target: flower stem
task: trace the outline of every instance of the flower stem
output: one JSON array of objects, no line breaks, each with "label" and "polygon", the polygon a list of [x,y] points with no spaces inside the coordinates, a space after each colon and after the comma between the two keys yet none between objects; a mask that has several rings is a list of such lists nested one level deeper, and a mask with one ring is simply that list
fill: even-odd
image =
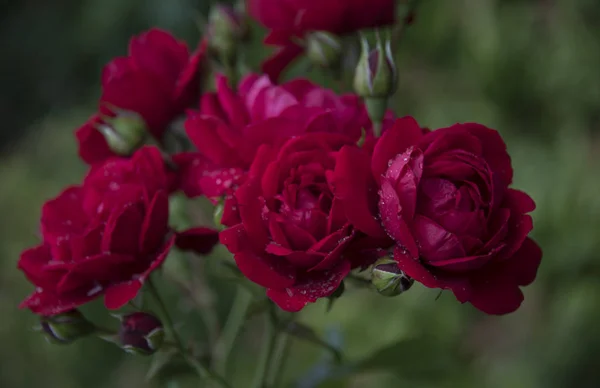
[{"label": "flower stem", "polygon": [[397,51],[400,42],[403,37],[406,30],[412,23],[414,18],[415,12],[420,0],[408,0],[408,7],[406,12],[403,18],[400,23],[395,26],[392,31],[392,46],[395,52]]},{"label": "flower stem", "polygon": [[271,361],[272,364],[270,368],[267,384],[270,387],[278,387],[282,386],[281,381],[285,370],[285,366],[289,356],[290,350],[290,336],[286,333],[281,333]]},{"label": "flower stem", "polygon": [[263,343],[253,382],[251,386],[253,388],[267,388],[267,380],[269,368],[269,365],[271,361],[275,343],[276,342],[277,332],[275,325],[271,316],[267,314],[265,317],[265,329],[263,335]]},{"label": "flower stem", "polygon": [[252,297],[242,286],[238,286],[234,302],[220,337],[214,350],[214,362],[213,366],[215,371],[221,375],[227,375],[227,368],[229,356],[238,335],[244,324],[246,316]]},{"label": "flower stem", "polygon": [[229,384],[219,375],[214,373],[187,351],[180,337],[174,328],[173,322],[166,306],[157,289],[150,278],[146,282],[148,290],[156,302],[163,325],[168,334],[175,342],[175,346],[179,352],[185,359],[187,363],[195,369],[201,379],[205,379],[215,382],[219,387],[226,388],[230,388]]},{"label": "flower stem", "polygon": [[147,288],[150,293],[154,299],[159,310],[159,314],[166,331],[170,337],[174,340],[180,352],[183,354],[185,353],[185,348],[182,341],[180,337],[174,328],[173,322],[166,306],[157,289],[150,278],[146,282]]}]

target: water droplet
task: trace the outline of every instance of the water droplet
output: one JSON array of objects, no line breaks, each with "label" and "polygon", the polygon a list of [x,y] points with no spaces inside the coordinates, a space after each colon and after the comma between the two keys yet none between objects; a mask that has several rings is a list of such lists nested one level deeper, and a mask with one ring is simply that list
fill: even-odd
[{"label": "water droplet", "polygon": [[97,294],[101,292],[102,292],[103,288],[100,284],[96,284],[92,289],[87,292],[87,296],[92,296]]}]

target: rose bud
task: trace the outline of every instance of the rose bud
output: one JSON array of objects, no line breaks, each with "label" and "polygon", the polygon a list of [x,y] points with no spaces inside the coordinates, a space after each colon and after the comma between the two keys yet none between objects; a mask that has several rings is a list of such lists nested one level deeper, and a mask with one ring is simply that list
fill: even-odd
[{"label": "rose bud", "polygon": [[119,332],[119,342],[123,349],[129,353],[140,355],[150,355],[157,351],[162,345],[164,341],[164,330],[161,321],[153,315],[142,312],[137,312],[122,317]]},{"label": "rose bud", "polygon": [[209,21],[207,34],[210,49],[218,58],[226,64],[231,64],[236,62],[239,44],[248,40],[250,31],[243,13],[230,6],[224,5],[217,5],[211,9],[209,16]]},{"label": "rose bud", "polygon": [[354,83],[355,92],[360,96],[364,98],[370,118],[375,123],[381,123],[386,113],[388,98],[394,94],[397,88],[397,73],[391,49],[391,44],[389,39],[383,44],[378,33],[377,41],[375,49],[371,50],[365,37],[363,36],[361,42],[362,49],[360,58],[355,72]]},{"label": "rose bud", "polygon": [[134,112],[124,111],[119,111],[116,117],[104,117],[102,123],[97,125],[97,129],[101,132],[105,139],[107,144],[111,151],[118,155],[127,156],[131,155],[134,151],[141,147],[146,139],[148,132],[146,124],[140,115]]},{"label": "rose bud", "polygon": [[68,312],[52,316],[42,317],[41,320],[41,328],[49,342],[61,344],[68,344],[82,337],[84,337],[94,332],[95,326],[91,323],[77,310],[73,310]]},{"label": "rose bud", "polygon": [[387,296],[396,296],[410,289],[414,282],[414,280],[403,272],[398,266],[395,260],[388,257],[385,257],[378,260],[374,265],[372,271],[372,277],[371,281],[376,290],[382,295]]},{"label": "rose bud", "polygon": [[327,68],[338,68],[341,62],[343,48],[341,40],[337,35],[324,31],[316,31],[307,35],[306,44],[307,55],[311,62],[316,65]]}]

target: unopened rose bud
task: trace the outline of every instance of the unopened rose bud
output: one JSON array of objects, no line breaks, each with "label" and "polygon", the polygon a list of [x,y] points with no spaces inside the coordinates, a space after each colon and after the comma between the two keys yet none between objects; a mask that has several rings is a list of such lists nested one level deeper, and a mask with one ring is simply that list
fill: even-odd
[{"label": "unopened rose bud", "polygon": [[378,34],[376,46],[374,49],[370,49],[369,44],[364,36],[361,40],[361,56],[355,72],[354,84],[354,88],[357,94],[365,98],[374,97],[381,98],[390,96],[394,94],[397,88],[397,72],[392,53],[390,40],[386,40],[383,44]]},{"label": "unopened rose bud", "polygon": [[104,123],[100,124],[97,128],[104,136],[109,147],[115,154],[126,156],[130,155],[142,145],[146,139],[148,132],[145,121],[137,113],[125,111],[119,111],[116,117],[103,117]]},{"label": "unopened rose bud", "polygon": [[62,314],[41,318],[41,328],[48,340],[53,343],[68,344],[80,338],[87,336],[95,331],[95,326],[91,323],[77,310],[73,310]]},{"label": "unopened rose bud", "polygon": [[395,260],[387,257],[378,260],[373,267],[372,272],[372,277],[371,281],[376,290],[382,295],[387,296],[396,296],[410,289],[414,281],[414,280],[403,272],[398,266]]},{"label": "unopened rose bud", "polygon": [[[380,125],[386,113],[388,100],[395,92],[397,88],[397,73],[391,48],[391,43],[389,39],[383,44],[378,34],[377,39],[376,47],[371,50],[369,44],[363,35],[361,42],[362,49],[360,58],[355,72],[354,83],[355,92],[360,96],[364,98],[369,115],[374,125]],[[379,127],[376,132],[380,131]]]},{"label": "unopened rose bud", "polygon": [[161,321],[153,315],[142,312],[137,312],[122,317],[119,332],[119,341],[122,348],[129,353],[141,355],[150,355],[157,351],[162,345],[164,341],[164,330]]},{"label": "unopened rose bud", "polygon": [[308,34],[306,40],[306,49],[307,55],[313,64],[327,68],[338,68],[341,62],[343,51],[343,47],[341,39],[337,36],[331,33],[323,31],[318,31]]},{"label": "unopened rose bud", "polygon": [[225,5],[216,5],[210,10],[207,34],[209,43],[209,47],[212,52],[216,54],[218,58],[228,64],[235,63],[237,56],[237,52],[240,44],[248,40],[250,31],[246,18],[244,13],[231,6]]}]

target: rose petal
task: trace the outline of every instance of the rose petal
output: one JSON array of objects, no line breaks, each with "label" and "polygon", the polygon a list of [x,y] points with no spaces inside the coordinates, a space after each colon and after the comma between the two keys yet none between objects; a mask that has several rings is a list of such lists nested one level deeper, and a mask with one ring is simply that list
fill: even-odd
[{"label": "rose petal", "polygon": [[169,212],[169,201],[167,196],[162,190],[155,195],[147,209],[142,225],[139,244],[139,249],[142,254],[148,254],[153,252],[162,245],[168,230]]},{"label": "rose petal", "polygon": [[101,246],[103,251],[126,255],[135,255],[139,250],[139,244],[142,225],[144,221],[144,213],[139,203],[133,203],[125,206],[121,209],[114,211],[110,216],[107,222]]},{"label": "rose petal", "polygon": [[85,294],[77,294],[63,295],[59,296],[51,292],[43,290],[38,290],[26,298],[19,306],[19,308],[29,308],[33,313],[45,316],[51,316],[69,311],[86,303],[93,299],[98,295],[88,296]]},{"label": "rose petal", "polygon": [[176,239],[175,244],[179,249],[187,251],[193,251],[200,255],[206,255],[210,253],[214,247],[219,241],[219,232],[213,229],[204,227],[195,227],[176,234]]},{"label": "rose petal", "polygon": [[344,262],[337,267],[328,271],[316,271],[299,278],[293,286],[283,287],[271,287],[267,292],[267,296],[283,310],[291,312],[296,312],[301,310],[306,304],[316,302],[318,298],[326,297],[336,291],[342,281],[350,271],[350,263]]},{"label": "rose petal", "polygon": [[464,257],[466,254],[459,239],[453,234],[446,230],[435,222],[423,216],[417,215],[413,227],[413,231],[415,239],[419,243],[420,249],[420,255],[428,262]]},{"label": "rose petal", "polygon": [[46,245],[42,244],[33,248],[27,249],[21,253],[17,267],[24,272],[29,281],[38,287],[53,290],[60,279],[64,275],[65,271],[45,271],[44,268],[52,259],[51,253],[49,247]]},{"label": "rose petal", "polygon": [[348,146],[344,146],[338,154],[337,161],[332,180],[334,188],[334,194],[342,203],[348,219],[353,226],[368,235],[382,238],[386,236],[383,229],[375,217],[377,204],[376,187],[369,166],[370,161],[368,154],[356,147]]},{"label": "rose petal", "polygon": [[271,288],[285,288],[293,285],[296,277],[295,270],[286,261],[275,258],[269,255],[259,255],[249,251],[240,251],[234,255],[236,263],[241,272],[250,280],[264,287]]},{"label": "rose petal", "polygon": [[412,278],[429,288],[437,288],[441,286],[438,280],[427,268],[425,268],[419,259],[411,256],[403,247],[396,247],[394,250],[394,259],[398,264],[399,268]]},{"label": "rose petal", "polygon": [[412,233],[406,222],[402,216],[402,208],[399,199],[395,190],[389,181],[383,180],[380,192],[379,211],[383,226],[388,236],[394,240],[398,244],[408,250],[413,257],[419,257],[419,250]]},{"label": "rose petal", "polygon": [[371,168],[375,179],[378,183],[380,178],[387,170],[390,162],[398,155],[405,153],[411,147],[416,145],[418,141],[422,138],[423,134],[421,129],[417,122],[411,117],[405,117],[396,120],[392,127],[385,131],[375,146],[371,163]]}]

